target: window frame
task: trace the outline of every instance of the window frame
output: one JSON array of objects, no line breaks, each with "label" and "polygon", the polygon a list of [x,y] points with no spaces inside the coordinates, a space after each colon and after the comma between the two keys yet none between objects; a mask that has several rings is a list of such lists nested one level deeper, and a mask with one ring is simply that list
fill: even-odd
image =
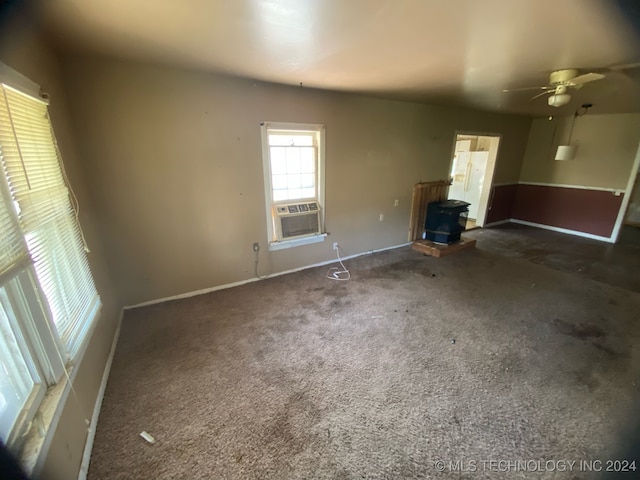
[{"label": "window frame", "polygon": [[[265,209],[267,225],[267,243],[271,251],[278,250],[315,243],[323,242],[326,236],[325,227],[325,126],[321,124],[316,124],[281,122],[265,122],[260,122],[263,163],[263,172],[265,203]],[[320,208],[320,234],[312,234],[294,239],[280,241],[276,240],[274,206],[277,205],[296,202],[296,200],[273,201],[272,176],[270,154],[269,135],[272,130],[281,133],[289,132],[294,135],[299,134],[310,133],[316,136],[317,151],[315,160],[316,166],[315,174],[317,195],[313,198],[301,199],[300,202],[318,201]]]},{"label": "window frame", "polygon": [[[0,201],[13,206],[9,210],[11,219],[18,229],[27,255],[16,261],[0,274],[0,283],[6,293],[6,299],[13,312],[10,320],[13,330],[20,336],[19,340],[21,355],[36,373],[39,381],[34,380],[34,386],[5,441],[7,445],[15,454],[19,454],[29,472],[37,472],[41,467],[55,427],[61,415],[65,401],[72,388],[71,384],[77,373],[77,365],[82,361],[98,322],[102,305],[88,261],[86,245],[80,240],[78,262],[85,262],[95,293],[90,304],[84,306],[85,317],[73,336],[67,336],[71,341],[66,340],[54,325],[53,313],[37,272],[35,262],[27,244],[27,234],[20,221],[6,171],[0,173]],[[59,168],[64,180],[64,186],[72,196],[53,129],[48,100],[41,95],[39,86],[0,61],[0,84],[46,105],[46,115]],[[81,229],[73,201],[68,219],[76,229]]]},{"label": "window frame", "polygon": [[46,304],[41,303],[43,300],[42,295],[37,289],[34,278],[35,272],[31,264],[15,273],[13,277],[3,282],[2,288],[4,289],[9,308],[16,317],[9,319],[21,355],[26,363],[34,385],[14,423],[13,427],[6,439],[6,445],[13,449],[20,448],[23,439],[39,409],[49,387],[53,386],[61,378],[64,371],[64,365],[59,353],[60,344],[48,327],[46,314],[42,309]]}]

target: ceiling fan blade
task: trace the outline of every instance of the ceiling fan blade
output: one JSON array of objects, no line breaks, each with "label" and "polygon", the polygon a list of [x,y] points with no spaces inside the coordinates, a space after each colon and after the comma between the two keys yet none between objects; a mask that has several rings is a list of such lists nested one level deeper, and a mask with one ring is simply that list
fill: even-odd
[{"label": "ceiling fan blade", "polygon": [[606,76],[603,74],[591,72],[589,73],[583,74],[569,80],[567,83],[571,86],[583,85],[583,84],[603,79]]},{"label": "ceiling fan blade", "polygon": [[609,68],[610,71],[615,71],[628,70],[633,69],[640,68],[640,62],[634,62],[636,63],[632,63],[617,65],[610,67]]},{"label": "ceiling fan blade", "polygon": [[531,98],[531,100],[536,99],[545,95],[551,94],[555,93],[555,89],[550,89],[548,90],[538,94]]},{"label": "ceiling fan blade", "polygon": [[554,87],[544,86],[541,86],[537,87],[527,87],[511,89],[503,89],[502,92],[505,93],[515,92],[519,91],[540,90],[547,90]]}]

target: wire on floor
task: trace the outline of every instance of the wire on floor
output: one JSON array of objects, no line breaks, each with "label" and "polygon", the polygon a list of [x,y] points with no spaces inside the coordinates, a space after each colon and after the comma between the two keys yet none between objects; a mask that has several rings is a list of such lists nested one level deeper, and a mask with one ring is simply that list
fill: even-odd
[{"label": "wire on floor", "polygon": [[336,251],[337,258],[342,268],[336,267],[331,267],[328,271],[326,275],[328,279],[340,281],[346,281],[350,280],[350,273],[343,263],[339,253],[340,247],[338,244]]}]

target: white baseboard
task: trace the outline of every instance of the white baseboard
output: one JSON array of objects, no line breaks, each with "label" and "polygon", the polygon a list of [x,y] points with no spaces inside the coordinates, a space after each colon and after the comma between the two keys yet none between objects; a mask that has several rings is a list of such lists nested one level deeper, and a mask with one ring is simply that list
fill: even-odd
[{"label": "white baseboard", "polygon": [[491,227],[509,223],[514,223],[544,229],[561,233],[568,234],[610,243],[616,243],[611,237],[605,237],[574,230],[567,229],[559,227],[551,226],[517,219],[511,218],[509,219],[502,220],[483,225],[486,227]]},{"label": "white baseboard", "polygon": [[[230,283],[208,288],[184,293],[172,296],[152,300],[129,306],[125,306],[124,310],[132,309],[161,303],[176,300],[188,298],[209,293],[216,291],[235,287],[258,281],[304,270],[337,263],[339,259],[333,259],[327,261],[321,262],[263,276],[259,278],[256,277],[236,282]],[[362,256],[403,247],[413,244],[411,242],[401,244],[379,249],[371,250],[340,258],[344,261]]]},{"label": "white baseboard", "polygon": [[511,219],[506,219],[498,221],[497,221],[485,224],[482,228],[491,227],[509,223],[511,222]]},{"label": "white baseboard", "polygon": [[78,477],[78,480],[86,480],[95,436],[96,429],[101,408],[113,360],[119,336],[124,311],[122,310],[120,314],[116,330],[103,374],[99,390],[96,399],[86,441],[81,465]]},{"label": "white baseboard", "polygon": [[256,282],[262,279],[269,278],[276,275],[267,275],[260,278],[256,277],[236,282],[230,283],[208,288],[184,293],[176,295],[147,301],[132,305],[125,306],[122,310],[128,310],[157,304],[175,300],[183,299],[205,294],[216,291],[241,286],[250,283]]},{"label": "white baseboard", "polygon": [[510,221],[514,223],[519,224],[540,228],[553,231],[582,237],[592,239],[609,243],[615,243],[615,241],[611,238],[568,229],[557,227],[531,222],[511,218]]}]

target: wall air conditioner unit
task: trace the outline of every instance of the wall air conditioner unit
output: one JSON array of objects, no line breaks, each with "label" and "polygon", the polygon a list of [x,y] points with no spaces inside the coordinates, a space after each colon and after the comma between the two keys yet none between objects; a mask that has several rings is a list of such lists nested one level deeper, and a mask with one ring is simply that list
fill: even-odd
[{"label": "wall air conditioner unit", "polygon": [[287,240],[321,233],[320,218],[320,209],[317,201],[285,204],[279,204],[274,206],[275,213],[274,218],[276,238],[279,241]]}]

